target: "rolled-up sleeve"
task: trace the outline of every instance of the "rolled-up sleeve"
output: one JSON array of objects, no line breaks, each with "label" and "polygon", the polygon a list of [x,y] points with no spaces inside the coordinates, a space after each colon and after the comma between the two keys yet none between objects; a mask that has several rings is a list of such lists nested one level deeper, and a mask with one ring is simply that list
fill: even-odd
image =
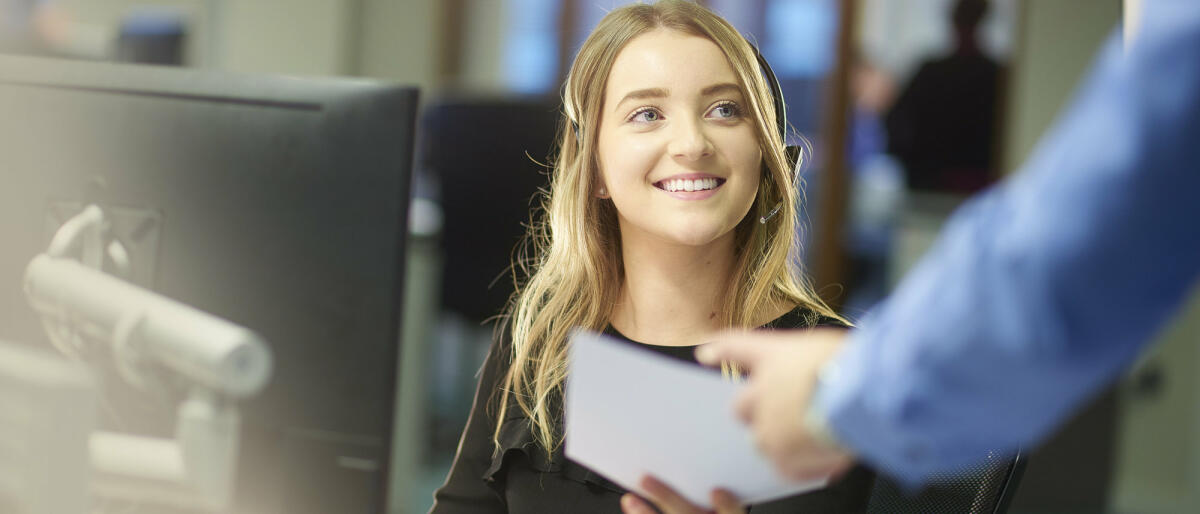
[{"label": "rolled-up sleeve", "polygon": [[1200,5],[1192,0],[1146,1],[1140,38],[1125,52],[1114,34],[1075,100],[1017,175],[964,205],[951,217],[938,241],[891,296],[861,322],[818,389],[814,404],[826,417],[836,437],[870,463],[902,473],[897,479],[914,486],[932,473],[961,467],[995,449],[1010,450],[1040,441],[1086,399],[1128,365],[1185,300],[1200,275],[1200,65]]}]

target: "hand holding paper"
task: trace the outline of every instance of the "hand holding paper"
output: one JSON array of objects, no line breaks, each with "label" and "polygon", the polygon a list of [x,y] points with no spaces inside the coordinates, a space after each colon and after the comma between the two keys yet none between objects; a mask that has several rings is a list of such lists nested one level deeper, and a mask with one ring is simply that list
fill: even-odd
[{"label": "hand holding paper", "polygon": [[658,478],[694,505],[712,508],[710,492],[721,487],[746,503],[758,503],[823,487],[826,479],[797,483],[778,475],[767,460],[757,452],[748,429],[734,417],[732,404],[741,384],[724,379],[717,372],[680,362],[598,334],[579,331],[572,338],[565,403],[566,427],[566,455],[632,491],[645,493],[640,480],[647,475]]},{"label": "hand holding paper", "polygon": [[[621,505],[623,514],[714,514],[712,510],[703,509],[691,503],[665,484],[653,477],[642,478],[641,484],[645,498],[640,497],[633,493],[627,493],[621,499]],[[712,491],[711,496],[715,514],[745,514],[746,510],[742,508],[739,500],[730,493],[722,489]]]},{"label": "hand holding paper", "polygon": [[847,332],[838,328],[789,331],[731,331],[715,336],[715,341],[698,349],[696,354],[699,361],[710,366],[729,361],[750,372],[745,388],[739,393],[735,409],[739,418],[751,425],[758,450],[770,460],[777,471],[794,480],[802,480],[839,475],[853,466],[854,456],[836,441],[830,428],[821,415],[812,408],[813,393],[821,377],[836,376],[837,369],[830,363],[845,342]]}]

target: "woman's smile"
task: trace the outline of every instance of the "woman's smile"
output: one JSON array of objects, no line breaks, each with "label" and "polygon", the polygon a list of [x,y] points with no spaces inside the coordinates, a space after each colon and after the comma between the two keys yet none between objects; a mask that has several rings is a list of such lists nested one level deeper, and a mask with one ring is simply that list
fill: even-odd
[{"label": "woman's smile", "polygon": [[669,177],[653,183],[654,187],[677,199],[690,201],[707,199],[715,195],[725,183],[726,179],[712,175],[704,174],[683,174]]}]

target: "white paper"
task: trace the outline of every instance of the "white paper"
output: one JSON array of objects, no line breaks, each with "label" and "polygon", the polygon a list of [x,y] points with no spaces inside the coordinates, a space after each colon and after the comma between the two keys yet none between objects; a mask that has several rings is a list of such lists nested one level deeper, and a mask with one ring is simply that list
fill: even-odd
[{"label": "white paper", "polygon": [[698,367],[596,333],[577,331],[572,336],[565,393],[565,455],[630,490],[641,493],[641,477],[651,474],[699,507],[711,508],[710,493],[717,488],[728,489],[744,503],[759,503],[823,487],[827,480],[797,483],[776,474],[769,462],[756,451],[750,430],[735,418],[732,405],[737,392],[743,385],[723,378],[718,371]]}]

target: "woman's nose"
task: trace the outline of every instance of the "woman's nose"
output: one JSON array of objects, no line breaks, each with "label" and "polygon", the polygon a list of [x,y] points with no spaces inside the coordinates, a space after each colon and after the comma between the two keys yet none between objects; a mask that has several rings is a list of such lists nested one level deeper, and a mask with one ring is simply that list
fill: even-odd
[{"label": "woman's nose", "polygon": [[713,148],[711,142],[705,133],[700,123],[695,120],[676,124],[668,149],[672,156],[692,161],[699,160],[712,154]]}]

